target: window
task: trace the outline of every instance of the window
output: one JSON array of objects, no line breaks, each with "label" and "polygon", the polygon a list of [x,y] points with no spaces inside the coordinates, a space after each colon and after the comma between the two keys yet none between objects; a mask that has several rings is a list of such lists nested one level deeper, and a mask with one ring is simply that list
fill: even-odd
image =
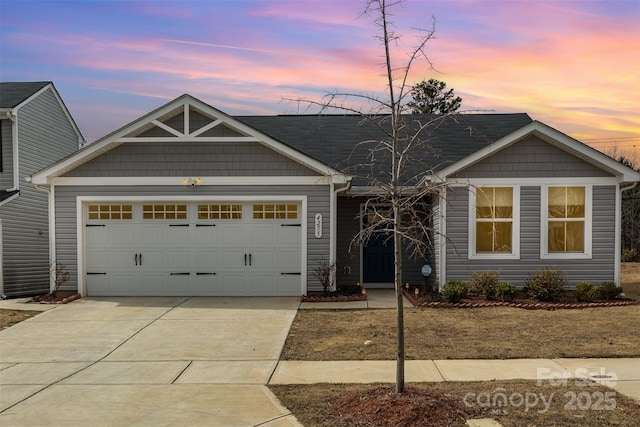
[{"label": "window", "polygon": [[187,206],[183,204],[184,205],[170,204],[150,204],[148,205],[143,205],[143,219],[154,219],[158,220],[169,219],[187,219]]},{"label": "window", "polygon": [[88,206],[88,220],[132,220],[133,216],[132,209],[132,205],[108,204],[93,204]]},{"label": "window", "polygon": [[470,195],[470,216],[469,257],[474,258],[519,258],[519,187],[492,186],[491,187],[477,187],[474,194]]},{"label": "window", "polygon": [[295,204],[253,204],[253,219],[298,219],[298,206]]},{"label": "window", "polygon": [[545,195],[546,202],[543,207],[543,229],[542,244],[542,257],[555,258],[590,257],[591,236],[590,229],[590,210],[591,188],[586,186],[547,186]]},{"label": "window", "polygon": [[208,204],[206,205],[198,205],[198,219],[242,219],[242,204]]}]

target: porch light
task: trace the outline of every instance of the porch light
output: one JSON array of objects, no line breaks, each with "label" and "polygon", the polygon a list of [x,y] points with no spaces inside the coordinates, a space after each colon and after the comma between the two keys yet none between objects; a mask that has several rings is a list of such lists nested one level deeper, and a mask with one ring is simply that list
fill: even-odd
[{"label": "porch light", "polygon": [[420,291],[419,290],[418,288],[415,288],[415,295],[418,296]]},{"label": "porch light", "polygon": [[201,178],[197,177],[198,178],[185,178],[182,180],[182,184],[185,186],[189,186],[189,185],[193,187],[193,186],[200,185],[201,183]]}]

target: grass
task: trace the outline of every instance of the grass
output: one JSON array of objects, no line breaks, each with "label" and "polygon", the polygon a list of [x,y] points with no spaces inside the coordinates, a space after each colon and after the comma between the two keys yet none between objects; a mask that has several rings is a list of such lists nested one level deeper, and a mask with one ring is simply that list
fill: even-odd
[{"label": "grass", "polygon": [[[637,425],[640,415],[640,406],[632,400],[606,387],[578,385],[569,381],[566,386],[556,386],[546,383],[538,385],[536,381],[520,380],[507,381],[424,383],[409,385],[452,396],[474,406],[484,412],[478,416],[496,419],[502,426],[584,426],[589,427]],[[303,425],[314,426],[348,426],[353,424],[343,423],[335,412],[334,402],[340,397],[353,392],[379,387],[381,384],[314,384],[312,385],[270,385],[269,387],[279,399]],[[493,399],[502,390],[513,403],[502,407],[493,404]],[[488,407],[479,408],[478,397],[483,406],[487,395],[491,397]],[[519,395],[529,400],[529,408],[525,403],[518,405],[521,401]],[[385,422],[382,418],[377,425],[386,426]],[[542,397],[546,403],[551,402],[548,407],[543,403]]]},{"label": "grass", "polygon": [[40,311],[17,310],[7,309],[0,309],[0,331],[29,318],[41,313]]}]

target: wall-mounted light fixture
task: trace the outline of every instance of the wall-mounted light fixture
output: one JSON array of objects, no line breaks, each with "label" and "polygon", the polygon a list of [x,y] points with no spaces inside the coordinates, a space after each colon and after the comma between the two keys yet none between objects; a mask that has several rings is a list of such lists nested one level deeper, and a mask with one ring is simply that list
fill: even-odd
[{"label": "wall-mounted light fixture", "polygon": [[199,178],[184,178],[182,181],[183,185],[187,186],[191,186],[194,187],[201,184],[201,178],[197,177]]}]

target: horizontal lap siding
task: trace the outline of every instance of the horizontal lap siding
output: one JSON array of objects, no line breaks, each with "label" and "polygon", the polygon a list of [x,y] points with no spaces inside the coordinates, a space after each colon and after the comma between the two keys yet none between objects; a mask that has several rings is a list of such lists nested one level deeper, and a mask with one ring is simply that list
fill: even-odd
[{"label": "horizontal lap siding", "polygon": [[606,177],[611,175],[600,169],[534,136],[531,136],[499,151],[488,158],[470,166],[454,175],[455,178],[531,178],[538,177],[542,178],[557,177]]},{"label": "horizontal lap siding", "polygon": [[592,241],[593,245],[592,260],[574,260],[540,259],[540,186],[521,186],[520,260],[468,260],[468,221],[469,209],[468,201],[469,193],[466,188],[457,188],[448,190],[447,219],[447,237],[454,243],[458,253],[454,253],[454,244],[447,242],[447,271],[446,280],[467,280],[473,271],[501,270],[501,280],[509,281],[520,287],[524,286],[529,273],[534,273],[539,267],[552,266],[566,273],[571,288],[581,281],[589,281],[596,284],[614,280],[615,254],[615,217],[614,213],[616,186],[593,186],[593,214]]},{"label": "horizontal lap siding", "polygon": [[13,153],[12,130],[12,122],[9,120],[0,120],[0,125],[1,151],[0,155],[2,164],[0,169],[0,190],[6,190],[11,188],[14,186],[13,179]]},{"label": "horizontal lap siding", "polygon": [[152,143],[130,143],[124,144],[69,172],[64,176],[75,177],[109,177],[178,176],[182,177],[217,176],[311,176],[318,175],[306,167],[258,143],[250,142],[196,142]]},{"label": "horizontal lap siding", "polygon": [[[57,258],[65,264],[71,274],[71,280],[65,289],[77,289],[78,280],[77,273],[77,237],[76,196],[102,196],[106,197],[119,196],[126,197],[155,196],[165,198],[173,196],[199,196],[204,198],[208,196],[237,196],[251,198],[263,196],[307,196],[307,281],[308,291],[322,291],[322,286],[312,273],[320,260],[329,258],[329,217],[330,187],[325,185],[319,186],[274,186],[266,187],[240,186],[200,186],[195,188],[187,187],[156,186],[138,187],[101,187],[97,186],[87,187],[72,186],[56,187],[56,246]],[[321,238],[315,238],[315,216],[318,212],[324,218]]]},{"label": "horizontal lap siding", "polygon": [[3,221],[4,285],[4,293],[9,296],[17,296],[49,292],[49,243],[48,220],[48,195],[25,181],[26,177],[77,150],[78,146],[78,137],[52,91],[47,90],[20,109],[18,113],[18,130],[20,173],[20,196],[0,208],[0,217]]}]

